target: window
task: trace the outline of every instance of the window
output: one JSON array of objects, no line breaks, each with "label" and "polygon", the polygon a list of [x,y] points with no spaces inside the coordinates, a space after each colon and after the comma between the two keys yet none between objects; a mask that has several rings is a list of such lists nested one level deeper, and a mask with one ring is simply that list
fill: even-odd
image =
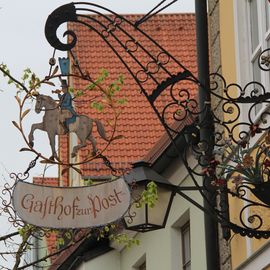
[{"label": "window", "polygon": [[252,47],[252,51],[254,51],[257,47],[259,44],[259,37],[258,20],[258,5],[257,0],[250,0],[249,8],[250,18],[251,39]]},{"label": "window", "polygon": [[185,270],[190,270],[191,268],[191,256],[190,239],[190,224],[188,223],[186,223],[181,229],[182,250],[182,269]]},{"label": "window", "polygon": [[[261,70],[258,65],[258,58],[261,52],[270,46],[270,4],[268,0],[237,0],[235,3],[236,11],[235,15],[236,25],[235,23],[237,36],[236,36],[238,51],[238,59],[239,83],[243,88],[248,82],[255,81],[264,85],[266,91],[269,91],[269,73]],[[249,95],[253,90],[253,94],[258,95],[262,94],[262,89],[259,84],[254,83],[247,89]],[[253,109],[251,117],[255,120],[258,116],[258,113],[268,104],[259,104]],[[246,113],[242,116],[245,117]]]},{"label": "window", "polygon": [[[247,13],[248,13],[250,40],[249,58],[252,78],[249,81],[253,80],[263,84],[268,88],[267,85],[269,85],[269,78],[266,72],[260,70],[258,63],[258,58],[261,52],[268,47],[269,43],[269,36],[270,24],[269,20],[270,4],[268,0],[248,0],[248,9]],[[259,111],[263,108],[263,104],[258,104],[255,108],[254,112],[256,117]],[[262,89],[256,85],[254,85],[254,89],[256,94],[258,95],[262,93]]]},{"label": "window", "polygon": [[135,263],[132,268],[134,270],[146,270],[146,254],[143,254]]},{"label": "window", "polygon": [[[251,44],[250,55],[250,60],[252,72],[252,80],[261,83],[261,74],[260,69],[258,65],[258,61],[259,53],[260,55],[262,49],[262,45],[260,41],[260,37],[259,20],[258,21],[259,16],[258,12],[260,9],[260,0],[259,1],[255,0],[249,0],[248,15],[249,13],[250,33]],[[262,93],[261,88],[260,90],[256,84],[255,85],[254,83],[252,91],[254,88],[256,94],[258,95]],[[256,116],[260,110],[261,108],[262,110],[262,104],[258,104],[255,108],[254,112]]]},{"label": "window", "polygon": [[138,270],[146,270],[146,262],[144,261],[138,268]]},{"label": "window", "polygon": [[266,17],[266,26],[267,32],[270,28],[270,6],[269,1],[266,0],[265,3]]}]

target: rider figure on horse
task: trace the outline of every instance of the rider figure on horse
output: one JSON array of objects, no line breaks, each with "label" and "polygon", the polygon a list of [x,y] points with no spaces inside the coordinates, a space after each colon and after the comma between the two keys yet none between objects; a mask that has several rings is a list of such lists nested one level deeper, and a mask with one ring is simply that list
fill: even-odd
[{"label": "rider figure on horse", "polygon": [[[63,124],[65,131],[67,134],[69,131],[69,124],[70,124],[76,121],[76,118],[77,114],[74,109],[72,105],[72,97],[68,90],[68,88],[67,81],[65,80],[60,79],[61,81],[61,90],[56,90],[52,92],[58,94],[59,101],[59,105],[62,111],[63,110],[67,110],[73,115],[69,118],[66,118],[64,122],[60,124]],[[63,94],[60,93],[63,92]]]}]

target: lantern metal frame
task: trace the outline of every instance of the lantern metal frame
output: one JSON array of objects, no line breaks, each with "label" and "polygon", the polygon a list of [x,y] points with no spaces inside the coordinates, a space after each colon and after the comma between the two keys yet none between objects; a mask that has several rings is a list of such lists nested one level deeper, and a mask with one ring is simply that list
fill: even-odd
[{"label": "lantern metal frame", "polygon": [[[141,232],[146,232],[161,229],[165,227],[169,214],[172,205],[173,199],[176,193],[175,188],[168,180],[160,175],[150,167],[150,164],[144,161],[139,161],[135,163],[134,162],[132,170],[125,176],[125,180],[131,185],[135,183],[134,191],[139,187],[146,189],[148,184],[152,181],[157,185],[157,189],[162,188],[167,190],[169,201],[168,199],[168,204],[166,208],[165,214],[160,224],[156,224],[149,222],[148,214],[151,209],[151,207],[147,204],[142,205],[139,209],[140,211],[144,211],[144,216],[145,222],[137,225],[133,225],[133,219],[136,215],[136,211],[132,211],[130,207],[127,214],[123,217],[123,221],[126,228],[130,230]],[[140,196],[139,198],[134,198],[133,204],[135,205],[137,199],[140,200]]]}]

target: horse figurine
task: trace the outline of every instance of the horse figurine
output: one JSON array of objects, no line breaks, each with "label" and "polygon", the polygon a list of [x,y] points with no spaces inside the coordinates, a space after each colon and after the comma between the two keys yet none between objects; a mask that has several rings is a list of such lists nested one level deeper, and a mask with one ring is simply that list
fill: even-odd
[{"label": "horse figurine", "polygon": [[[52,152],[51,160],[58,159],[58,157],[55,148],[55,135],[65,135],[65,130],[61,124],[65,119],[69,117],[70,112],[66,110],[61,111],[57,102],[51,97],[46,95],[38,94],[36,97],[35,113],[40,113],[43,109],[45,112],[42,123],[36,123],[31,126],[31,130],[28,136],[30,146],[34,147],[34,131],[37,129],[47,132],[49,139]],[[78,150],[86,146],[88,140],[91,142],[93,150],[93,154],[97,153],[96,141],[92,134],[93,122],[97,125],[97,130],[99,134],[104,140],[109,141],[106,135],[105,129],[100,121],[96,119],[92,119],[87,116],[83,115],[78,115],[74,123],[69,124],[69,132],[74,132],[77,136],[80,141],[78,145],[74,146],[72,152],[71,156],[74,157],[77,155]]]}]

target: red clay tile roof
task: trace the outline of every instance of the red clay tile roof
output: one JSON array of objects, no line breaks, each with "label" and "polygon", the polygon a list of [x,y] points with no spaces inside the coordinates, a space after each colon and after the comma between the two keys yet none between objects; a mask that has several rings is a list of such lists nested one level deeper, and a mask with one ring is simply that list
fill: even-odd
[{"label": "red clay tile roof", "polygon": [[51,260],[51,264],[48,269],[50,270],[54,270],[58,269],[67,258],[76,250],[85,239],[83,236],[88,234],[88,230],[81,229],[76,235],[75,235],[73,240],[74,240],[75,243],[71,245],[68,245],[68,248],[61,252],[52,258],[54,259]]},{"label": "red clay tile roof", "polygon": [[[117,135],[124,135],[122,139],[116,140],[107,148],[104,154],[112,163],[115,168],[128,168],[130,164],[143,158],[165,132],[149,104],[144,95],[140,93],[140,89],[135,81],[115,55],[102,39],[93,31],[89,30],[86,26],[77,23],[69,25],[69,29],[74,29],[78,38],[77,44],[73,51],[77,57],[82,70],[87,71],[92,78],[96,79],[102,68],[108,69],[110,76],[106,81],[111,82],[120,74],[124,75],[124,85],[119,94],[122,98],[124,96],[128,101],[122,108],[122,113],[117,123]],[[161,14],[155,16],[140,26],[140,29],[147,33],[172,55],[194,74],[196,74],[195,22],[195,18],[194,14]],[[100,120],[105,126],[106,131],[110,134],[111,128],[107,122],[113,119],[111,113],[99,113],[94,109],[90,107],[90,101],[97,93],[90,92],[75,102],[77,112]],[[110,175],[111,171],[103,164],[102,160],[95,160],[81,166],[84,176],[93,176]],[[127,25],[128,32],[141,44],[156,57],[160,50],[156,47],[138,31]],[[166,89],[156,102],[157,106],[160,110],[169,102],[169,91]],[[112,42],[117,49],[133,70],[138,70],[138,66],[136,62],[126,56],[120,46]],[[154,81],[150,79],[143,85],[149,94],[158,86]],[[86,85],[84,81],[73,78],[72,83],[75,89],[84,89]],[[172,74],[176,74],[182,70],[171,61],[166,66]],[[97,146],[100,151],[107,145],[94,131],[94,135],[97,140]],[[148,60],[141,49],[136,52],[138,59],[139,57],[144,65]],[[161,82],[169,76],[162,71],[155,75],[156,79]],[[89,147],[80,151],[80,160],[83,160],[86,155],[91,151]],[[143,15],[125,15],[124,17],[133,22],[134,22]],[[189,92],[193,98],[196,92],[196,88],[192,85],[191,89],[188,84],[184,83],[182,87],[189,87]],[[125,35],[117,30],[113,32],[120,39],[125,39]],[[122,23],[120,27],[126,27],[126,23]]]},{"label": "red clay tile roof", "polygon": [[55,186],[59,186],[59,179],[55,177],[34,177],[33,179],[33,183],[38,185]]}]

